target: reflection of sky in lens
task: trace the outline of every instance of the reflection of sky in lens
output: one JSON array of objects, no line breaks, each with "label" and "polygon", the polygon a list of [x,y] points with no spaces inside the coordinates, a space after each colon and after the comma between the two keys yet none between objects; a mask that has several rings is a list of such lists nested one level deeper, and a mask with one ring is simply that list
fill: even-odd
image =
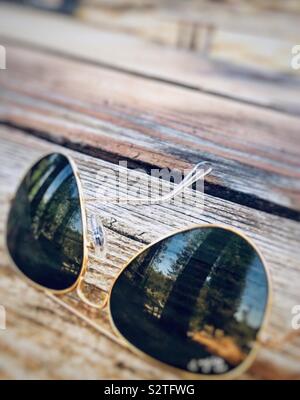
[{"label": "reflection of sky in lens", "polygon": [[[238,312],[236,313],[236,317],[239,321],[243,319],[244,314],[247,314],[247,321],[252,327],[257,329],[261,325],[262,319],[264,315],[265,303],[263,300],[267,298],[267,287],[265,284],[266,279],[265,272],[263,266],[259,257],[255,257],[249,267],[248,273],[246,277],[246,282],[242,297],[240,306]],[[255,286],[255,291],[253,290],[253,286]],[[253,293],[255,296],[254,298]]]},{"label": "reflection of sky in lens", "polygon": [[43,201],[46,203],[52,198],[53,198],[54,193],[59,189],[64,181],[72,175],[72,170],[69,165],[67,165],[52,182],[49,187],[45,193],[43,197]]},{"label": "reflection of sky in lens", "polygon": [[[39,178],[35,184],[32,188],[29,194],[29,198],[31,202],[32,201],[38,192],[45,183],[50,176],[55,170],[55,165],[50,165],[47,170]],[[34,177],[34,172],[30,178],[32,180]]]},{"label": "reflection of sky in lens", "polygon": [[[185,248],[189,245],[191,240],[195,240],[195,233],[191,230],[192,231],[185,232],[181,234],[174,235],[174,236],[168,239],[167,247],[167,251],[163,251],[159,254],[159,258],[162,257],[159,262],[154,264],[154,268],[159,270],[161,272],[166,275],[172,271],[172,266],[176,263],[177,259]],[[187,261],[188,263],[188,258]]]},{"label": "reflection of sky in lens", "polygon": [[159,258],[162,257],[159,261],[154,263],[154,268],[159,270],[161,272],[166,275],[170,272],[172,267],[185,246],[185,242],[180,238],[180,235],[176,235],[171,238],[168,241],[167,247],[168,247],[167,251],[164,252],[164,251],[159,254]]}]

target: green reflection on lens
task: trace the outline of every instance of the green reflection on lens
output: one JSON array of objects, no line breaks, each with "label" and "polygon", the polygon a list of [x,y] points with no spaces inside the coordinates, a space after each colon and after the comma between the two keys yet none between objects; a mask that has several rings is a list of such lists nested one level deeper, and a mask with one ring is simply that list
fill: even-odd
[{"label": "green reflection on lens", "polygon": [[72,287],[79,277],[83,263],[83,226],[79,191],[73,169],[66,157],[55,153],[44,158],[32,167],[19,187],[10,211],[7,230],[7,241],[9,252],[17,267],[29,278],[36,283],[50,289],[61,291]]},{"label": "green reflection on lens", "polygon": [[260,257],[254,248],[241,236],[227,229],[216,227],[200,227],[194,229],[178,233],[159,242],[147,249],[131,262],[121,274],[115,283],[111,293],[110,308],[113,321],[117,329],[129,342],[140,350],[156,359],[175,367],[191,372],[210,375],[224,374],[238,367],[249,355],[264,317],[268,296],[268,282],[264,266]]}]

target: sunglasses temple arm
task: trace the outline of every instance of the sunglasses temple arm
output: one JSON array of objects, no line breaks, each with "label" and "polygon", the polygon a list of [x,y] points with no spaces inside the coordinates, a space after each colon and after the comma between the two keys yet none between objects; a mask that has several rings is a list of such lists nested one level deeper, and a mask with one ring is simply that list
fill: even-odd
[{"label": "sunglasses temple arm", "polygon": [[[166,195],[153,198],[148,198],[118,197],[114,199],[105,199],[103,203],[106,204],[112,202],[119,204],[142,204],[147,205],[154,204],[158,204],[166,202],[174,198],[181,193],[187,188],[200,179],[204,178],[207,175],[212,171],[212,166],[209,162],[201,162],[196,165],[183,180],[181,183],[176,186],[176,188]],[[98,200],[94,199],[86,199],[86,202],[93,202],[96,204],[101,204],[102,202]]]},{"label": "sunglasses temple arm", "polygon": [[[207,175],[212,171],[212,165],[208,162],[201,162],[194,166],[194,167],[177,187],[172,191],[166,195],[155,198],[118,198],[117,204],[123,203],[128,204],[157,204],[164,203],[172,199],[177,195],[182,192],[187,188],[200,179],[204,178]],[[105,258],[106,246],[106,238],[105,231],[102,224],[101,220],[98,215],[94,214],[90,217],[90,224],[92,236],[92,241],[89,246],[92,247],[98,257]],[[91,199],[86,202],[93,201],[98,204],[99,202],[96,200]],[[107,198],[105,202],[106,203],[110,201]]]},{"label": "sunglasses temple arm", "polygon": [[[132,198],[128,197],[123,199],[129,204],[157,204],[164,203],[174,198],[181,193],[187,188],[200,179],[203,178],[212,171],[212,167],[210,163],[206,162],[201,162],[196,165],[176,188],[166,195],[154,198]],[[122,199],[118,199],[121,201],[122,203]]]},{"label": "sunglasses temple arm", "polygon": [[210,163],[206,162],[200,162],[195,166],[179,185],[172,191],[164,196],[153,199],[149,199],[150,204],[157,203],[163,203],[170,200],[174,198],[179,194],[183,192],[183,191],[194,183],[203,178],[207,175],[212,171],[212,167]]}]

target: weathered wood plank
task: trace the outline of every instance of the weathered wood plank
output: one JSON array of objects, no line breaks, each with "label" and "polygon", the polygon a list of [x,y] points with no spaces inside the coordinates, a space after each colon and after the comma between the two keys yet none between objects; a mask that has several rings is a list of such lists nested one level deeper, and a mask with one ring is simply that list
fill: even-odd
[{"label": "weathered wood plank", "polygon": [[[0,227],[0,251],[1,255],[0,282],[0,303],[6,305],[8,312],[8,330],[0,335],[1,358],[0,365],[0,377],[82,378],[86,377],[103,378],[170,378],[178,376],[153,367],[117,344],[96,332],[34,289],[30,288],[11,271],[8,259],[4,249],[4,226],[10,199],[16,189],[18,181],[35,158],[46,152],[62,149],[73,157],[78,164],[85,195],[89,197],[94,195],[104,184],[97,179],[99,169],[108,167],[117,170],[117,166],[89,156],[81,154],[24,134],[17,130],[0,127],[0,160],[1,164],[0,185],[1,210]],[[274,297],[268,332],[277,338],[291,331],[291,308],[299,302],[299,262],[300,252],[298,242],[300,227],[298,223],[244,207],[206,195],[204,210],[202,214],[193,206],[173,204],[152,206],[143,206],[103,204],[90,204],[87,208],[89,216],[92,212],[100,213],[108,233],[108,254],[106,259],[101,261],[91,252],[87,281],[95,291],[97,287],[108,288],[126,260],[144,245],[173,230],[187,226],[192,223],[216,222],[235,227],[250,236],[263,252],[272,276],[274,293]],[[299,378],[300,342],[297,338],[279,349],[271,350],[266,347],[260,351],[257,361],[245,377],[258,378]],[[105,313],[100,316],[89,313],[88,315],[105,329],[110,330]],[[64,301],[70,303],[82,313],[87,313],[74,296],[65,296]],[[105,188],[109,193],[112,185],[108,180]],[[159,181],[152,178],[158,186]]]},{"label": "weathered wood plank", "polygon": [[[96,6],[103,9],[119,11],[130,10],[134,9],[139,10],[155,9],[160,8],[171,9],[172,7],[176,11],[181,8],[186,9],[192,9],[198,12],[202,10],[204,13],[213,10],[222,16],[227,12],[228,18],[233,15],[229,13],[233,11],[238,11],[244,15],[255,15],[256,13],[273,12],[280,13],[284,15],[299,14],[300,12],[300,6],[297,0],[286,0],[283,2],[280,0],[252,0],[249,4],[249,0],[236,0],[232,1],[224,0],[219,0],[216,5],[212,0],[186,0],[183,5],[181,0],[82,0],[80,5],[87,6]],[[236,24],[239,29],[246,29],[242,21],[228,21],[232,24]],[[265,29],[267,28],[262,26],[261,29]]]},{"label": "weathered wood plank", "polygon": [[[55,52],[102,64],[153,79],[163,80],[171,84],[184,86],[193,89],[220,95],[241,101],[248,102],[298,115],[300,114],[300,106],[299,93],[300,81],[298,75],[291,77],[244,68],[220,62],[215,62],[210,59],[182,50],[176,50],[153,44],[139,38],[128,35],[102,31],[62,16],[44,14],[37,11],[28,10],[0,4],[0,33],[2,43],[5,37],[33,44]],[[287,66],[291,55],[291,49],[289,48],[286,57]]]},{"label": "weathered wood plank", "polygon": [[253,7],[243,7],[239,4],[226,4],[201,1],[178,2],[154,4],[150,7],[131,7],[126,3],[121,7],[108,6],[101,1],[94,3],[81,5],[76,13],[81,20],[103,29],[114,30],[118,32],[128,32],[158,43],[186,48],[192,51],[200,51],[217,60],[225,60],[232,64],[251,66],[257,69],[267,70],[292,72],[289,61],[291,49],[298,41],[300,30],[300,15],[296,13],[287,13],[262,10],[257,5]]},{"label": "weathered wood plank", "polygon": [[300,8],[295,0],[294,9],[281,7],[287,4],[287,1],[275,5],[273,0],[269,7],[262,5],[262,0],[245,4],[241,1],[227,2],[218,1],[217,4],[211,1],[204,0],[168,1],[159,1],[135,2],[121,1],[117,2],[98,0],[83,0],[76,14],[85,20],[99,22],[104,25],[108,25],[118,30],[129,29],[141,34],[149,32],[155,35],[154,28],[163,28],[163,22],[189,21],[213,26],[218,29],[235,32],[280,39],[298,39]]},{"label": "weathered wood plank", "polygon": [[125,156],[137,164],[165,167],[179,165],[183,168],[206,158],[214,163],[214,172],[208,179],[210,193],[256,208],[299,220],[299,214],[292,211],[300,209],[300,158],[299,119],[271,111],[243,104],[238,104],[222,99],[157,82],[101,68],[14,46],[8,46],[9,68],[0,74],[1,93],[0,120],[33,130],[35,135],[42,135],[53,141],[63,142],[69,146],[117,162]]}]

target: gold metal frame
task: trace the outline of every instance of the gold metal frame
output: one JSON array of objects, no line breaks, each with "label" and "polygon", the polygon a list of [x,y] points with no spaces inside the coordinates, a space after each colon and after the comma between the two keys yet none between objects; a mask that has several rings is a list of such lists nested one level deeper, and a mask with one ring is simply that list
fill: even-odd
[{"label": "gold metal frame", "polygon": [[[272,285],[271,276],[266,264],[266,262],[261,252],[252,240],[239,231],[221,224],[197,224],[189,227],[178,230],[159,239],[144,248],[131,258],[120,271],[114,281],[110,289],[108,297],[108,310],[109,320],[115,334],[119,336],[127,347],[147,360],[153,363],[161,368],[180,373],[182,377],[187,379],[210,380],[232,379],[238,377],[252,365],[260,348],[259,337],[265,329],[270,315],[272,300]],[[224,374],[210,375],[189,372],[179,368],[171,366],[150,356],[137,348],[129,342],[127,340],[117,328],[114,323],[111,311],[111,297],[114,286],[119,277],[130,264],[145,251],[161,241],[182,232],[188,231],[199,228],[210,228],[212,227],[221,228],[232,232],[242,237],[254,248],[261,260],[265,270],[268,286],[268,296],[263,320],[258,332],[255,343],[244,361],[234,369]]]},{"label": "gold metal frame", "polygon": [[[83,261],[80,273],[75,283],[69,288],[62,290],[56,290],[50,289],[36,283],[25,275],[15,264],[8,250],[7,241],[7,222],[5,229],[5,242],[7,253],[15,270],[29,283],[34,287],[50,295],[62,295],[77,289],[77,294],[82,301],[89,306],[100,309],[107,309],[111,326],[117,337],[121,339],[123,345],[133,351],[147,361],[165,370],[172,371],[179,373],[183,378],[192,379],[218,380],[223,379],[230,379],[238,377],[251,366],[256,357],[258,351],[260,347],[259,338],[266,326],[268,321],[272,302],[272,284],[271,277],[264,258],[257,246],[245,235],[239,231],[221,224],[203,224],[191,225],[190,227],[181,229],[162,237],[144,248],[132,257],[121,269],[114,281],[104,302],[100,305],[95,304],[89,301],[84,295],[81,290],[81,284],[84,276],[87,271],[88,259],[88,242],[87,219],[83,192],[78,170],[76,165],[72,158],[62,151],[46,153],[41,157],[29,168],[20,181],[19,186],[25,178],[29,169],[48,155],[56,153],[61,154],[67,158],[72,168],[78,188],[83,226]],[[118,330],[114,323],[111,311],[111,297],[114,286],[119,277],[126,268],[141,254],[149,248],[163,240],[181,232],[188,231],[199,228],[210,228],[217,227],[233,232],[242,237],[255,249],[261,260],[265,270],[268,284],[268,294],[267,303],[262,324],[258,332],[256,340],[254,345],[246,359],[239,366],[225,374],[213,375],[208,375],[190,372],[171,366],[152,357],[137,348],[127,340]],[[71,312],[71,307],[67,307]]]}]

